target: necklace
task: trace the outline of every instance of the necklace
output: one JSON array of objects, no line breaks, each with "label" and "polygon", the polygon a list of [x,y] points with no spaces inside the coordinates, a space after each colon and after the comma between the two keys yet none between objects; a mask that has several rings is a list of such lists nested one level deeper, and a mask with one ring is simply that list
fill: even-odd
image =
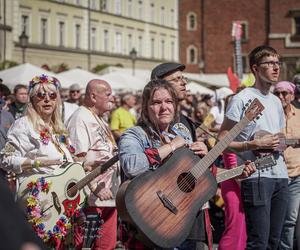
[{"label": "necklace", "polygon": [[92,114],[94,117],[99,126],[103,129],[107,137],[112,144],[113,146],[113,150],[114,152],[117,147],[117,145],[113,136],[112,132],[111,132],[106,124],[106,123],[103,118],[98,116],[92,109],[91,111],[91,108],[85,106]]}]

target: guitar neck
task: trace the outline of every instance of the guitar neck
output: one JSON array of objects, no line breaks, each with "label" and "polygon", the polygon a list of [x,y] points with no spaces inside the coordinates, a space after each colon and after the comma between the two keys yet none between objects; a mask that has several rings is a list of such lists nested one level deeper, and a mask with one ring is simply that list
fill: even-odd
[{"label": "guitar neck", "polygon": [[76,183],[78,190],[80,190],[94,179],[98,176],[106,171],[119,160],[119,158],[118,154],[116,155],[103,164],[104,165],[99,166],[86,176],[82,179]]},{"label": "guitar neck", "polygon": [[288,146],[299,145],[300,143],[300,139],[288,139],[286,138],[285,140],[285,144]]},{"label": "guitar neck", "polygon": [[229,170],[226,170],[216,175],[216,179],[217,183],[223,182],[224,181],[235,177],[241,175],[245,167],[245,165],[241,165],[241,166],[233,168]]},{"label": "guitar neck", "polygon": [[233,140],[242,130],[250,121],[248,120],[246,116],[244,116],[241,121],[234,126],[225,137],[216,144],[208,153],[208,154],[201,159],[198,164],[195,165],[191,171],[191,172],[195,177],[197,179],[211,166],[216,159],[229,145]]}]

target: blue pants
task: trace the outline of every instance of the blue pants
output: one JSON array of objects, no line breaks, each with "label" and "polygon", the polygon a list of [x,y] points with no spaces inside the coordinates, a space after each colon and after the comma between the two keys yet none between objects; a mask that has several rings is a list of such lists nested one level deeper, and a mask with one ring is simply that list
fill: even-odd
[{"label": "blue pants", "polygon": [[283,228],[281,236],[280,246],[279,249],[293,249],[293,245],[295,229],[296,226],[299,209],[300,203],[300,176],[297,177],[291,178],[290,178],[288,186],[289,188],[289,197],[287,209]]},{"label": "blue pants", "polygon": [[274,250],[278,248],[288,200],[288,179],[272,178],[265,178],[255,178],[242,181],[241,190],[245,213],[247,232],[247,244],[246,249],[257,250],[265,250],[267,249]]}]

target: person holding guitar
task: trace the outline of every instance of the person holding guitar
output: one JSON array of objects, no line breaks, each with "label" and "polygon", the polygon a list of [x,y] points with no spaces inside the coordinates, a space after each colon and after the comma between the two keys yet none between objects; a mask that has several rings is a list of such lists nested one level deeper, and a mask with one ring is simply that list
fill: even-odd
[{"label": "person holding guitar", "polygon": [[289,196],[287,211],[281,236],[280,245],[279,249],[293,249],[294,241],[295,230],[300,203],[300,150],[299,145],[300,137],[300,133],[299,129],[300,125],[300,109],[295,108],[292,103],[294,96],[294,92],[296,87],[293,83],[286,81],[281,81],[276,84],[273,93],[275,95],[281,100],[282,106],[284,110],[286,121],[286,127],[284,133],[288,140],[293,138],[295,143],[295,149],[292,144],[286,148],[284,152],[284,156],[288,172],[289,178]]},{"label": "person holding guitar", "polygon": [[[193,142],[189,131],[184,124],[179,123],[178,110],[178,104],[177,93],[170,82],[162,79],[156,79],[149,82],[145,87],[143,93],[143,97],[141,117],[136,126],[127,130],[121,137],[119,143],[119,154],[121,166],[127,178],[132,179],[137,176],[150,170],[154,170],[160,167],[160,165],[167,161],[174,151],[185,146],[191,149],[196,155],[203,156],[207,154],[207,148],[205,144],[199,141]],[[191,243],[188,248],[185,244],[177,247],[179,249],[196,249],[196,245],[191,247]],[[249,167],[244,171],[250,174],[253,169]],[[130,249],[135,249],[137,245],[126,245]]]},{"label": "person holding guitar", "polygon": [[[175,90],[169,82],[165,80],[157,79],[159,80],[152,80],[145,86],[142,97],[143,100],[142,105],[141,118],[138,123],[138,125],[126,131],[121,137],[119,143],[119,153],[121,166],[127,178],[132,178],[150,169],[155,169],[171,154],[177,149],[186,145],[198,155],[202,156],[207,153],[207,148],[204,143],[187,141],[182,137],[184,132],[180,132],[182,136],[178,135],[178,131],[171,128],[178,120],[178,105],[177,94]],[[187,137],[192,138],[188,130],[183,124],[181,126],[186,128],[180,130],[185,132]]]},{"label": "person holding guitar", "polygon": [[[279,138],[278,133],[284,131],[285,125],[285,118],[282,106],[278,98],[270,92],[271,87],[277,83],[279,76],[281,63],[277,52],[274,48],[267,46],[258,46],[249,55],[249,62],[250,68],[255,77],[255,83],[254,87],[246,88],[234,96],[228,106],[222,126],[219,135],[221,140],[236,123],[240,121],[243,116],[244,109],[248,101],[257,98],[265,108],[262,112],[261,116],[257,121],[249,123],[229,146],[229,147],[241,152],[244,159],[254,161],[256,158],[255,150],[270,150],[273,155],[277,162],[277,164],[264,172],[258,171],[251,176],[241,182],[241,191],[246,220],[247,234],[247,242],[246,249],[253,249],[257,250],[274,249],[278,249],[288,198],[288,176],[283,156],[279,152],[271,151],[278,147],[279,143]],[[255,132],[260,130],[265,130],[271,133],[259,139],[253,138]]]},{"label": "person holding guitar", "polygon": [[[163,79],[171,83],[172,87],[176,90],[177,97],[179,101],[185,100],[187,93],[186,85],[188,80],[184,77],[183,72],[185,69],[185,65],[176,63],[167,62],[158,65],[152,70],[151,75],[151,80],[158,79]],[[204,248],[206,243],[212,247],[212,235],[210,221],[207,206],[204,207],[203,210],[199,211],[197,218],[194,223],[190,234],[186,242],[184,242],[182,247],[187,249]],[[180,111],[180,105],[177,110],[179,117],[180,123],[184,124],[188,130],[192,137],[192,141],[197,142],[196,131],[196,126],[190,118],[184,115]]]},{"label": "person holding guitar", "polygon": [[[15,173],[19,184],[36,175],[50,175],[64,162],[73,162],[72,153],[73,148],[67,135],[67,131],[61,119],[60,110],[61,101],[59,91],[60,82],[55,78],[47,75],[41,75],[33,78],[29,83],[29,102],[24,116],[16,120],[8,132],[7,136],[8,138],[4,147],[0,154],[3,169]],[[33,214],[27,214],[32,221],[35,221]],[[41,215],[37,208],[36,215],[38,219]],[[33,223],[34,228],[38,233],[37,224]],[[27,208],[33,208],[32,204],[27,203]],[[40,200],[36,199],[34,204],[39,204]],[[38,186],[36,191],[41,191]],[[41,232],[38,236],[42,237]],[[31,198],[36,198],[39,196],[35,196]],[[57,241],[58,246],[61,243]]]},{"label": "person holding guitar", "polygon": [[[117,146],[108,124],[104,118],[105,113],[110,111],[113,107],[113,99],[112,90],[109,84],[104,80],[94,79],[88,82],[83,105],[76,110],[67,122],[67,127],[70,133],[71,138],[75,148],[75,155],[84,161],[85,169],[88,173],[96,169],[99,165],[103,164],[115,155],[117,151]],[[87,200],[87,205],[84,209],[85,216],[92,215],[98,215],[104,221],[92,245],[92,249],[114,249],[116,245],[117,233],[117,211],[115,205],[115,195],[120,183],[119,164],[114,164],[105,172],[96,177],[89,185],[89,194]],[[84,229],[79,227],[75,229],[76,249],[80,249],[84,242]]]}]

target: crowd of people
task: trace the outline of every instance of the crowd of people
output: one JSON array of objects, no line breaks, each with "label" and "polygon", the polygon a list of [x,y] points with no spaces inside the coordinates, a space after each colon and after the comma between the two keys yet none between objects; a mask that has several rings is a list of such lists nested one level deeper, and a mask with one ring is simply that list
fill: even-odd
[{"label": "crowd of people", "polygon": [[[61,88],[59,80],[47,75],[36,76],[27,84],[16,85],[12,95],[4,84],[0,85],[1,110],[0,131],[1,185],[10,186],[11,193],[6,192],[11,202],[13,192],[19,200],[18,189],[21,183],[26,182],[28,192],[24,202],[26,218],[33,228],[33,234],[29,227],[23,228],[29,236],[14,235],[5,239],[7,249],[27,249],[29,243],[33,249],[44,249],[42,242],[57,249],[81,249],[87,247],[94,249],[114,249],[118,246],[127,249],[154,249],[140,238],[136,238],[137,230],[129,221],[119,217],[116,205],[116,196],[120,185],[148,171],[154,171],[166,162],[180,148],[191,150],[200,159],[206,156],[244,117],[247,104],[257,98],[264,108],[259,119],[249,122],[210,167],[207,175],[216,177],[225,172],[244,164],[242,174],[218,184],[218,195],[223,197],[223,208],[225,216],[225,229],[218,245],[219,250],[269,249],[300,249],[299,207],[300,203],[300,152],[298,146],[300,142],[300,78],[297,74],[292,81],[279,81],[281,63],[279,54],[270,46],[258,46],[249,55],[249,64],[255,79],[254,87],[239,88],[236,94],[229,90],[212,96],[199,93],[195,95],[186,89],[187,80],[184,76],[185,65],[177,63],[161,63],[152,70],[149,82],[141,93],[130,93],[114,94],[108,82],[96,79],[88,81],[85,91],[76,83],[68,89]],[[44,198],[55,183],[48,182],[47,177],[63,173],[65,163],[79,162],[86,174],[92,173],[116,155],[120,158],[105,171],[100,173],[84,187],[85,200],[83,205],[77,199],[67,204],[59,201],[59,194],[52,194],[55,210],[73,211],[59,218],[51,231],[45,230],[45,222],[53,215],[43,208],[50,202]],[[209,213],[210,205],[208,201],[197,212],[185,241],[172,249],[212,249],[214,244]],[[262,170],[256,168],[252,162],[271,155],[275,162],[272,167]],[[10,211],[16,214],[15,223],[24,224],[24,212],[17,208]],[[86,222],[92,216],[101,222],[98,228],[91,230]],[[7,231],[3,224],[0,233]],[[257,135],[262,131],[266,132],[262,137]],[[7,222],[7,227],[12,228],[11,222]],[[70,210],[74,203],[77,209]],[[13,237],[21,239],[14,242]],[[155,249],[163,249],[156,245]]]}]

